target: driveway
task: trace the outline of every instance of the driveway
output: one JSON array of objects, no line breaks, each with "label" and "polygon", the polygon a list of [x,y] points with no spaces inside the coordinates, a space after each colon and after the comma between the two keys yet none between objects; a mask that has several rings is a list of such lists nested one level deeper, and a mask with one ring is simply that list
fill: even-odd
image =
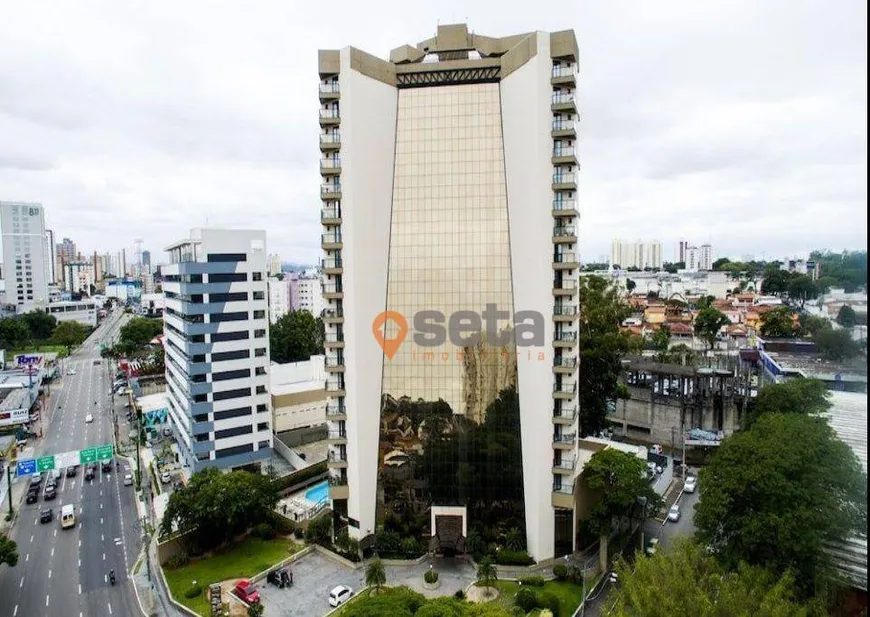
[{"label": "driveway", "polygon": [[293,573],[293,584],[290,588],[280,589],[263,581],[260,585],[261,601],[265,609],[264,615],[273,617],[282,616],[314,617],[326,614],[330,609],[328,602],[329,591],[337,585],[346,585],[357,591],[364,586],[364,569],[352,570],[316,552],[312,552],[289,566]]}]

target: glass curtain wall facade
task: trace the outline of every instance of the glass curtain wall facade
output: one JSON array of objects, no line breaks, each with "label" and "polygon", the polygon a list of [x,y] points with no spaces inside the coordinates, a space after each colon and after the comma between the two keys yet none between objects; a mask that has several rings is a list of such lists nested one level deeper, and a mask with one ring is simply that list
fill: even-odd
[{"label": "glass curtain wall facade", "polygon": [[[457,518],[466,517],[467,528],[482,535],[496,526],[525,531],[516,352],[511,335],[514,311],[500,94],[497,82],[399,90],[386,309],[401,314],[409,324],[405,342],[391,359],[384,359],[378,467],[378,528],[393,533],[435,544],[431,548],[445,552],[466,550]],[[437,348],[415,344],[414,315],[426,310],[442,313],[444,328],[457,311],[471,311],[481,316],[489,304],[501,312],[497,338],[485,333],[475,345],[455,344],[449,338]],[[431,507],[448,506],[462,515],[437,517],[432,530]],[[398,336],[396,323],[387,322],[386,339]]]}]

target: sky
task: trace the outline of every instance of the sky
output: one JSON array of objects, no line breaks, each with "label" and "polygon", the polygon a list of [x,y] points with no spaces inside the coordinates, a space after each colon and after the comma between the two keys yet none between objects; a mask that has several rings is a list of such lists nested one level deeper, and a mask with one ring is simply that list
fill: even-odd
[{"label": "sky", "polygon": [[665,261],[672,259],[678,239],[711,243],[717,256],[768,258],[804,255],[814,249],[867,249],[867,4],[861,0],[587,0],[583,2],[488,0],[410,3],[392,0],[312,2],[269,0],[245,3],[220,0],[63,2],[5,0],[0,25],[0,200],[41,202],[57,239],[70,236],[84,252],[131,249],[137,237],[159,263],[163,248],[197,226],[266,228],[270,252],[278,252],[286,262],[317,263],[320,257],[317,50],[351,45],[385,58],[391,49],[434,36],[438,23],[468,22],[469,29],[488,36],[574,28],[580,47],[580,218],[578,250],[584,262],[608,255],[612,238],[661,240]]}]

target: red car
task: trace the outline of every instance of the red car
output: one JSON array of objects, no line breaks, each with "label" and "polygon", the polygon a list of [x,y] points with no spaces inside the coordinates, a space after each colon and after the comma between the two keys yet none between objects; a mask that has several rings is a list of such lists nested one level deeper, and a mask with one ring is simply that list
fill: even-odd
[{"label": "red car", "polygon": [[260,596],[255,586],[248,579],[242,579],[236,583],[233,591],[240,599],[249,604],[255,604],[260,602]]}]

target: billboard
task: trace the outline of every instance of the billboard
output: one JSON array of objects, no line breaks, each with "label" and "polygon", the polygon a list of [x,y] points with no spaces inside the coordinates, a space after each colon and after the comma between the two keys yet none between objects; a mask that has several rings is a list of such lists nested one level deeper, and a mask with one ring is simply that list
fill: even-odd
[{"label": "billboard", "polygon": [[41,354],[32,355],[18,354],[15,359],[15,364],[20,367],[25,366],[29,366],[41,364],[43,357]]}]

